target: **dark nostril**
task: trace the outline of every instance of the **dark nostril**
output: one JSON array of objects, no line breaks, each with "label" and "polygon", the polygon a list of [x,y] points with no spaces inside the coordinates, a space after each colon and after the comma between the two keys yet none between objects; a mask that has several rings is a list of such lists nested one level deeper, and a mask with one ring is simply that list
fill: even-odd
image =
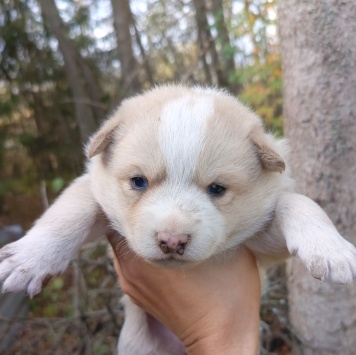
[{"label": "dark nostril", "polygon": [[162,241],[160,241],[159,246],[163,253],[167,254],[171,252],[171,250],[168,246],[166,242]]},{"label": "dark nostril", "polygon": [[172,253],[170,254],[176,253],[179,255],[183,255],[185,250],[186,244],[188,243],[181,243],[174,248],[168,246],[168,244],[164,241],[160,241],[159,246],[162,251],[165,255],[166,254]]},{"label": "dark nostril", "polygon": [[186,244],[188,243],[181,243],[181,245],[180,243],[176,252],[178,255],[183,255],[185,250]]}]

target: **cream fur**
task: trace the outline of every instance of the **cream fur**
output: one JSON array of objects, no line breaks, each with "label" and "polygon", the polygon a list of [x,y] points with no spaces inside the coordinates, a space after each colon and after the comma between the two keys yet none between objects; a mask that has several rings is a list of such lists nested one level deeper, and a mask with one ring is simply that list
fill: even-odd
[{"label": "cream fur", "polygon": [[[213,112],[213,105],[212,101],[205,97],[193,98],[187,95],[181,98],[169,102],[163,106],[158,125],[158,139],[165,163],[165,167],[167,171],[167,177],[175,184],[180,184],[184,181],[193,179],[196,168],[197,161],[203,148],[203,141],[206,131],[206,127],[209,119]],[[181,144],[184,139],[184,145]]]},{"label": "cream fur", "polygon": [[[0,281],[4,281],[3,290],[8,291],[26,290],[31,296],[39,292],[46,277],[63,271],[84,241],[91,236],[98,237],[110,227],[122,234],[136,253],[151,262],[168,267],[192,265],[222,254],[226,250],[244,244],[254,252],[261,264],[266,265],[292,254],[301,259],[314,277],[338,283],[350,283],[356,275],[356,249],[340,236],[329,219],[319,206],[306,197],[293,193],[293,181],[289,175],[286,142],[264,132],[261,120],[247,108],[225,92],[209,88],[187,88],[183,86],[166,86],[154,89],[143,95],[124,101],[122,105],[92,138],[87,148],[88,172],[73,183],[37,222],[24,238],[0,250]],[[131,336],[137,331],[148,332],[147,324],[137,324],[146,318],[143,311],[131,305],[126,305],[127,315],[119,354],[147,354],[174,353],[167,350],[167,344],[151,341],[147,333],[141,335],[141,343]],[[165,255],[158,246],[157,232],[189,235],[189,241],[183,255]],[[134,176],[145,176],[150,184],[146,191],[138,191],[132,188],[130,181]],[[211,197],[206,190],[213,182],[227,187],[226,192],[222,197]]]}]

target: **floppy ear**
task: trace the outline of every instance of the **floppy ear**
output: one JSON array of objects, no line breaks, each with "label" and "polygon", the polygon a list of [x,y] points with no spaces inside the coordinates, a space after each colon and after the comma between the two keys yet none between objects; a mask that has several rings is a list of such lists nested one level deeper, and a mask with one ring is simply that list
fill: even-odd
[{"label": "floppy ear", "polygon": [[250,138],[252,142],[255,147],[257,154],[264,169],[275,172],[279,172],[282,173],[285,169],[285,163],[283,159],[271,146],[271,142],[272,138],[270,137],[264,132],[262,127],[255,128],[250,134]]},{"label": "floppy ear", "polygon": [[114,133],[119,125],[119,120],[115,117],[106,121],[96,133],[91,137],[89,142],[86,147],[86,154],[89,159],[95,156],[104,151],[107,146],[111,143],[114,138]]}]

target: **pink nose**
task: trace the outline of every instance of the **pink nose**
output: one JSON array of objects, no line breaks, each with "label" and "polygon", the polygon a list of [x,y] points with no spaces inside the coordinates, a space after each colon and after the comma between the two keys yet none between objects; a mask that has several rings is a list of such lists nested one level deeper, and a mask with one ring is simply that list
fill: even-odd
[{"label": "pink nose", "polygon": [[167,232],[159,232],[157,236],[159,244],[160,249],[166,254],[172,253],[176,253],[179,255],[183,255],[185,250],[185,248],[189,238],[189,236],[185,234],[175,235],[171,234]]}]

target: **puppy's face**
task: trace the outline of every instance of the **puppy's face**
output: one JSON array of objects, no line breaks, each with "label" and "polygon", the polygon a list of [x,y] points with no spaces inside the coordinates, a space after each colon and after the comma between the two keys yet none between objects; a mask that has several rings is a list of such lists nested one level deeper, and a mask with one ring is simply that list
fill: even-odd
[{"label": "puppy's face", "polygon": [[278,174],[284,169],[283,160],[270,145],[278,147],[275,141],[263,133],[260,121],[257,117],[230,96],[213,90],[189,89],[182,87],[166,87],[156,89],[144,95],[125,101],[121,107],[93,138],[89,146],[88,153],[91,158],[90,171],[94,194],[115,229],[125,236],[133,250],[148,261],[167,266],[200,262],[245,240],[263,227],[271,216],[277,198],[283,184],[283,175]]}]

